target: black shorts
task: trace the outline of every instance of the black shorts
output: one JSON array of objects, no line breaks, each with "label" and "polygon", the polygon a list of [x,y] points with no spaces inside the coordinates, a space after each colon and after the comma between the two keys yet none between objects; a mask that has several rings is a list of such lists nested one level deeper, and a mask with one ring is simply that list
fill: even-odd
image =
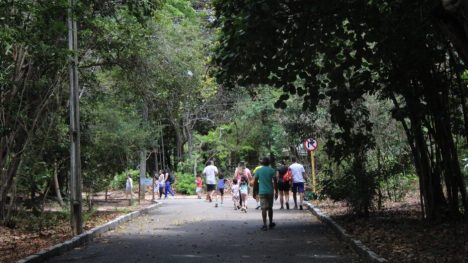
[{"label": "black shorts", "polygon": [[221,195],[224,195],[224,188],[218,188],[218,192],[219,191]]},{"label": "black shorts", "polygon": [[279,181],[278,184],[278,190],[281,191],[289,191],[291,187],[291,186],[289,182],[284,183],[286,182]]},{"label": "black shorts", "polygon": [[213,191],[216,189],[216,185],[214,184],[206,184],[207,188],[207,190],[208,192]]}]

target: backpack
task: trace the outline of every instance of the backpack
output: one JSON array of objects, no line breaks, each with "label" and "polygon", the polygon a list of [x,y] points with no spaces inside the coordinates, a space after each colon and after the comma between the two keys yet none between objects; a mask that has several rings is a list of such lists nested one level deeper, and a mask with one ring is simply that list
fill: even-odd
[{"label": "backpack", "polygon": [[173,174],[171,173],[170,172],[169,177],[168,179],[171,184],[173,184],[175,180],[175,178]]},{"label": "backpack", "polygon": [[292,173],[291,169],[288,168],[287,172],[283,175],[283,182],[288,182],[292,180]]}]

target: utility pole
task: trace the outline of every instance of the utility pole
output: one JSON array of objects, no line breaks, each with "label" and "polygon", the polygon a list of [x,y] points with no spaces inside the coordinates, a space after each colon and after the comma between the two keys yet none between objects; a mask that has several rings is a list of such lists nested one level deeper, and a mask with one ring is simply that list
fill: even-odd
[{"label": "utility pole", "polygon": [[[147,153],[146,149],[142,149],[140,152],[140,166],[139,187],[139,203],[141,200],[145,200],[146,184],[145,186],[146,172],[146,159]],[[143,120],[145,124],[148,122],[148,104],[145,98],[143,101],[143,110],[142,114],[143,116]]]},{"label": "utility pole", "polygon": [[70,197],[71,225],[74,236],[83,233],[82,210],[82,190],[80,150],[80,133],[79,110],[79,97],[78,74],[77,65],[78,67],[78,58],[77,53],[78,49],[77,40],[77,25],[74,13],[75,3],[76,0],[69,0],[68,15],[68,46],[71,53],[69,61],[70,94],[69,103],[70,131],[70,139],[71,143],[70,148]]}]

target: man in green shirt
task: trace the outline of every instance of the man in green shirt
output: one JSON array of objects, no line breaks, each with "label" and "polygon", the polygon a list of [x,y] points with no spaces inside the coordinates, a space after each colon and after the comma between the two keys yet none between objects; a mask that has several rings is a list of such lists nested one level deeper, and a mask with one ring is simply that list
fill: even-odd
[{"label": "man in green shirt", "polygon": [[254,194],[255,199],[257,192],[260,197],[260,201],[262,212],[263,225],[261,229],[263,230],[267,230],[267,221],[266,219],[268,211],[269,225],[270,229],[274,228],[275,224],[273,221],[273,197],[277,200],[278,193],[276,173],[274,169],[270,167],[270,160],[268,157],[264,157],[261,162],[262,166],[255,171]]}]

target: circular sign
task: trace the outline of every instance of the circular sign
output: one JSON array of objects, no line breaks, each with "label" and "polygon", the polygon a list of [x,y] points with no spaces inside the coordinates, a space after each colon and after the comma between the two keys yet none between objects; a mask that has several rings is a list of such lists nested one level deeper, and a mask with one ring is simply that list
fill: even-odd
[{"label": "circular sign", "polygon": [[304,147],[309,151],[314,151],[316,150],[318,146],[318,142],[314,139],[313,138],[309,138],[304,141]]}]

